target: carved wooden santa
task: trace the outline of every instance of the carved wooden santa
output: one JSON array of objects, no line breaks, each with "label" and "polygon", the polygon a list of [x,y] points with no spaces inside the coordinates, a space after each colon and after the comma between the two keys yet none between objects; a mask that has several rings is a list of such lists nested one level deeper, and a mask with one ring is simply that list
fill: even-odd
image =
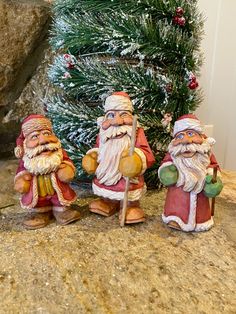
[{"label": "carved wooden santa", "polygon": [[144,213],[140,206],[139,200],[146,190],[146,187],[143,175],[146,169],[154,163],[155,159],[149,146],[142,128],[138,127],[136,135],[135,148],[134,152],[132,156],[128,156],[128,152],[131,142],[131,136],[133,117],[133,107],[132,102],[128,94],[124,92],[115,92],[106,99],[104,107],[105,112],[105,116],[98,119],[98,123],[100,130],[95,147],[87,152],[83,159],[82,166],[90,174],[95,173],[95,177],[92,185],[94,193],[100,197],[100,198],[90,203],[89,207],[91,212],[105,216],[109,216],[120,210],[124,198],[125,182],[125,177],[131,178],[128,195],[128,204],[127,213],[125,219],[126,224],[136,223],[144,221]]},{"label": "carved wooden santa", "polygon": [[15,150],[16,157],[20,159],[19,164],[15,178],[15,190],[22,194],[21,201],[22,208],[27,209],[29,213],[22,224],[28,229],[36,229],[41,228],[47,225],[51,219],[53,214],[59,224],[64,225],[79,219],[80,215],[78,211],[70,208],[70,205],[77,199],[76,194],[69,185],[75,174],[75,168],[65,151],[61,148],[61,144],[59,140],[53,132],[51,122],[44,115],[30,115],[22,122],[21,133],[17,140],[17,146]]},{"label": "carved wooden santa", "polygon": [[199,120],[192,114],[188,114],[180,117],[174,124],[173,139],[169,145],[167,154],[162,162],[159,172],[159,177],[161,181],[168,189],[164,210],[162,217],[163,221],[170,227],[188,232],[191,231],[202,231],[210,229],[213,225],[213,219],[211,214],[211,210],[209,202],[209,198],[213,198],[221,192],[223,186],[221,181],[218,177],[217,182],[213,183],[212,178],[213,168],[218,166],[215,157],[211,152],[211,148],[215,141],[214,139],[206,137],[203,133],[202,127]]}]

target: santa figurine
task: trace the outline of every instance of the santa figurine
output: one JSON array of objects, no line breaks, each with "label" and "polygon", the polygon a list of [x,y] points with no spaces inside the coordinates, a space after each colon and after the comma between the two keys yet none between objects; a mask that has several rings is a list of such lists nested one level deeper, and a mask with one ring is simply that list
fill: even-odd
[{"label": "santa figurine", "polygon": [[218,177],[215,183],[212,179],[213,169],[215,168],[220,169],[214,156],[211,152],[211,148],[215,141],[214,139],[208,138],[203,134],[203,130],[200,121],[192,114],[188,114],[180,117],[174,124],[173,139],[169,145],[168,152],[163,161],[159,169],[159,176],[160,180],[168,189],[164,210],[162,217],[163,221],[170,227],[188,232],[193,231],[204,231],[210,229],[213,225],[213,221],[212,212],[210,206],[209,198],[214,198],[220,193],[223,187],[221,180]]},{"label": "santa figurine", "polygon": [[143,175],[146,169],[154,163],[155,159],[147,141],[143,129],[139,127],[137,128],[134,152],[131,156],[127,155],[131,144],[131,138],[133,118],[133,107],[132,102],[128,94],[124,92],[115,92],[106,98],[104,106],[105,116],[98,118],[98,123],[100,130],[97,138],[95,147],[89,150],[83,159],[82,164],[83,168],[90,174],[96,174],[92,186],[94,194],[98,195],[99,199],[92,201],[89,206],[91,212],[105,216],[109,216],[119,211],[121,220],[121,209],[123,205],[125,186],[125,177],[130,177],[130,184],[128,194],[128,204],[124,223],[129,224],[143,222],[145,219],[144,212],[140,207],[140,198],[146,192],[146,187]]},{"label": "santa figurine", "polygon": [[65,225],[71,222],[79,219],[80,215],[78,211],[70,208],[70,205],[77,199],[76,194],[68,183],[74,178],[75,172],[75,168],[72,162],[66,153],[62,148],[59,140],[53,132],[51,123],[49,119],[42,115],[31,115],[23,120],[21,128],[21,133],[17,140],[17,146],[15,149],[15,154],[20,160],[14,182],[14,187],[16,191],[22,194],[21,201],[20,201],[22,208],[28,210],[29,213],[23,223],[24,227],[28,229],[38,229],[46,226],[54,216],[60,225]]}]

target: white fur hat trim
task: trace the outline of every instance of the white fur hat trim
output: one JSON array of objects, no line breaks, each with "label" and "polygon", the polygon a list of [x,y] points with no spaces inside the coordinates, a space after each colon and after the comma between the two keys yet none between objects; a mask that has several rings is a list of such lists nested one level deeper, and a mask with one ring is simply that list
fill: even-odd
[{"label": "white fur hat trim", "polygon": [[199,133],[203,133],[203,129],[199,120],[190,118],[184,118],[186,119],[177,120],[174,125],[173,136],[174,136],[178,133],[185,130],[190,129],[194,130]]},{"label": "white fur hat trim", "polygon": [[107,96],[104,106],[105,113],[111,110],[126,110],[132,112],[133,112],[133,108],[132,101],[127,97],[120,95],[112,95],[108,97]]}]

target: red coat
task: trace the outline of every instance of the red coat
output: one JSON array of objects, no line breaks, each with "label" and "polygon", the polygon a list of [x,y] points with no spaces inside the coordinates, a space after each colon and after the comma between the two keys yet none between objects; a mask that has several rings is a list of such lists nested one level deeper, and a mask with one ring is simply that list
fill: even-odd
[{"label": "red coat", "polygon": [[[203,192],[196,194],[192,192],[185,192],[182,186],[178,187],[176,185],[168,187],[168,189],[164,208],[164,212],[162,216],[163,221],[166,223],[173,221],[177,222],[184,231],[199,231],[208,230],[213,224],[213,220],[211,214],[211,210],[209,200],[204,194]],[[172,158],[168,152],[162,162],[160,169],[173,163]],[[219,167],[213,154],[210,157],[210,163],[209,168]]]},{"label": "red coat", "polygon": [[[68,206],[75,201],[77,197],[75,192],[74,191],[70,186],[68,183],[61,182],[55,172],[50,173],[52,184],[59,201],[62,206]],[[27,209],[31,209],[35,207],[37,205],[39,196],[38,193],[37,176],[31,174],[33,177],[32,181],[31,179],[30,189],[27,193],[23,194],[21,198],[21,204],[22,208]],[[23,175],[28,172],[24,166],[24,164],[23,160],[20,160],[16,175],[15,180],[19,177]],[[70,165],[74,170],[75,168],[72,162],[69,158],[67,154],[64,150],[62,150],[63,154],[63,163]]]},{"label": "red coat", "polygon": [[[135,152],[141,157],[143,164],[143,174],[145,170],[153,165],[155,161],[155,158],[152,152],[145,136],[143,128],[138,128],[137,130],[135,146]],[[104,184],[100,184],[98,179],[96,177],[93,181],[93,189],[95,194],[105,197],[113,199],[122,200],[124,196],[125,184],[125,179],[123,176],[116,184],[111,186],[107,186]],[[137,200],[140,198],[143,191],[146,188],[143,175],[139,175],[135,183],[131,178],[129,190],[129,200]],[[99,135],[96,142],[95,149],[90,150],[98,150],[99,146]]]}]

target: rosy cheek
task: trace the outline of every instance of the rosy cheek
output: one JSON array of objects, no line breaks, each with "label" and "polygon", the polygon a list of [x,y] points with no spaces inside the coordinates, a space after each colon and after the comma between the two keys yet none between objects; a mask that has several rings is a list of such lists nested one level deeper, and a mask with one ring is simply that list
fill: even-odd
[{"label": "rosy cheek", "polygon": [[193,137],[193,142],[197,144],[202,144],[203,143],[203,139],[200,137],[195,137],[194,139]]},{"label": "rosy cheek", "polygon": [[180,144],[181,142],[181,140],[175,140],[173,141],[172,142],[173,146],[176,146]]},{"label": "rosy cheek", "polygon": [[127,125],[132,125],[133,121],[133,118],[131,117],[127,117],[123,119],[123,120],[124,123],[122,124]]},{"label": "rosy cheek", "polygon": [[38,146],[38,140],[27,140],[26,143],[25,142],[27,148],[34,148]]},{"label": "rosy cheek", "polygon": [[111,124],[107,119],[106,121],[102,122],[102,129],[105,130],[109,128]]}]

